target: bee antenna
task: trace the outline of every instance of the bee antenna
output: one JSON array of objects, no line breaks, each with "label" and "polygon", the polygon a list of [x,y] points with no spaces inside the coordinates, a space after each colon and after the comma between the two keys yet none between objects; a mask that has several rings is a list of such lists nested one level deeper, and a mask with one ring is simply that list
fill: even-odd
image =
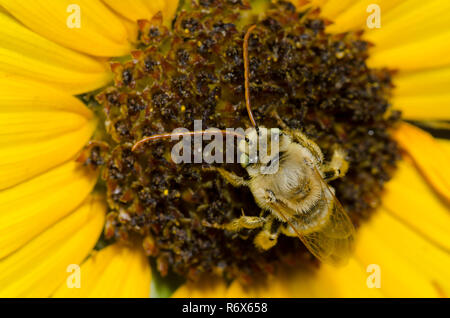
[{"label": "bee antenna", "polygon": [[245,94],[246,106],[249,117],[251,122],[254,127],[257,127],[251,108],[250,98],[249,77],[249,66],[248,47],[248,43],[251,32],[256,28],[256,25],[251,25],[253,26],[250,26],[246,33],[244,38],[243,51],[244,67],[245,89]]},{"label": "bee antenna", "polygon": [[196,135],[201,134],[211,134],[211,135],[215,134],[220,133],[223,135],[231,135],[242,138],[245,138],[245,136],[236,132],[232,131],[224,130],[211,130],[207,131],[203,130],[202,131],[180,132],[162,134],[158,134],[142,138],[142,139],[137,142],[133,145],[131,150],[134,152],[139,146],[147,142],[167,138],[174,136]]}]

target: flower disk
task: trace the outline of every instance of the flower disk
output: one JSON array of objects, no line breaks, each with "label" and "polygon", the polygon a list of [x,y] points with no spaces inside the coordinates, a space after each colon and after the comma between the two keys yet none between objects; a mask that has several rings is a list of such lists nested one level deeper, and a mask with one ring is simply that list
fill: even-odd
[{"label": "flower disk", "polygon": [[[105,238],[119,240],[141,240],[146,252],[157,259],[158,270],[164,275],[170,270],[194,280],[204,273],[219,273],[228,279],[236,278],[246,281],[271,273],[280,264],[315,263],[313,259],[297,238],[281,237],[277,245],[268,251],[260,251],[252,244],[256,231],[247,230],[236,234],[219,228],[241,215],[260,215],[260,210],[248,189],[237,189],[228,184],[217,174],[206,169],[207,164],[175,164],[169,159],[173,142],[165,140],[144,144],[133,152],[132,145],[144,137],[171,131],[182,126],[192,131],[194,119],[202,120],[203,128],[214,127],[221,129],[251,126],[245,107],[243,45],[244,34],[251,23],[257,26],[249,38],[250,95],[256,122],[267,127],[279,127],[274,112],[290,127],[301,130],[319,145],[328,159],[337,144],[347,151],[350,168],[346,176],[330,183],[336,190],[336,194],[355,224],[368,217],[372,209],[379,205],[381,191],[399,159],[399,151],[388,130],[399,120],[399,113],[390,110],[388,100],[392,87],[389,70],[369,69],[366,64],[368,44],[361,39],[358,33],[331,35],[325,32],[326,21],[320,19],[317,11],[298,12],[292,4],[283,2],[268,3],[261,14],[241,0],[202,0],[186,4],[174,20],[170,31],[162,22],[163,16],[157,15],[150,21],[139,21],[138,49],[132,53],[131,61],[111,63],[116,82],[96,96],[84,95],[91,107],[104,122],[86,151],[85,163],[102,169],[102,179],[97,186],[107,192],[109,208],[105,229]],[[242,176],[247,173],[237,164],[217,164]]]}]

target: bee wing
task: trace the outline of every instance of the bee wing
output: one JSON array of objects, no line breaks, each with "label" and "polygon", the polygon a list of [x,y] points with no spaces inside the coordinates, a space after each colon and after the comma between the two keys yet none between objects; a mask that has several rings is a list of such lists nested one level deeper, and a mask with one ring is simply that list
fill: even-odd
[{"label": "bee wing", "polygon": [[274,207],[283,217],[292,228],[300,239],[312,254],[318,258],[321,262],[337,265],[341,265],[345,263],[353,251],[355,230],[353,224],[340,203],[328,185],[322,178],[317,170],[314,168],[323,190],[326,197],[328,211],[321,221],[319,226],[315,226],[312,230],[308,231],[303,230],[299,227],[301,220],[295,221],[289,220],[283,211],[288,207],[278,201],[278,208]]},{"label": "bee wing", "polygon": [[346,262],[348,258],[353,252],[355,231],[354,227],[349,217],[329,186],[323,179],[315,166],[313,170],[321,184],[324,194],[327,198],[328,214],[323,224],[314,231],[309,233],[300,233],[302,241],[309,250],[321,261],[338,265]]}]

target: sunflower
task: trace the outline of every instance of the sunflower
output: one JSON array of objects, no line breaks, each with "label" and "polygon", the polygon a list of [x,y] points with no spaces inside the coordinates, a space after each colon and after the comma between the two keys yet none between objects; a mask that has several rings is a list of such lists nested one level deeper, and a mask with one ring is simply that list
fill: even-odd
[{"label": "sunflower", "polygon": [[[173,290],[165,280],[153,280],[148,255],[154,253],[153,237],[146,237],[143,242],[120,232],[126,238],[110,245],[106,238],[117,217],[127,221],[128,215],[124,211],[112,221],[105,194],[98,170],[79,163],[82,149],[90,149],[91,137],[104,129],[104,119],[91,107],[93,95],[107,97],[112,80],[117,84],[117,71],[124,82],[127,64],[120,58],[130,55],[148,22],[163,17],[161,30],[170,29],[180,3],[169,0],[79,0],[75,6],[68,0],[16,1],[0,0],[0,147],[0,234],[0,297],[149,297],[151,283],[168,296]],[[359,226],[355,253],[346,267],[337,268],[323,263],[320,267],[282,268],[261,282],[248,285],[239,280],[228,281],[207,277],[183,284],[173,293],[176,297],[447,297],[450,293],[450,220],[448,215],[450,200],[450,141],[438,139],[404,120],[393,128],[392,135],[403,151],[391,180],[385,184],[379,207]],[[394,109],[401,110],[403,119],[426,126],[446,127],[450,116],[450,53],[448,19],[450,2],[441,0],[423,1],[379,0],[339,1],[329,0],[299,1],[294,2],[299,11],[320,9],[320,16],[328,21],[326,31],[332,34],[364,31],[361,38],[371,43],[367,65],[372,68],[386,68],[393,71],[392,81],[395,86],[391,100]],[[381,15],[381,27],[368,28],[369,5],[375,4]],[[165,263],[157,262],[159,272],[165,272]]]}]

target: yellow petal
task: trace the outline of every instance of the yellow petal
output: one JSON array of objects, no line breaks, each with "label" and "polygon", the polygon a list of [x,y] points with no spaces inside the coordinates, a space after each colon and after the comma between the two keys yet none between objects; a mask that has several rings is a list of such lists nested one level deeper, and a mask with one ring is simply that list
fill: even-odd
[{"label": "yellow petal", "polygon": [[[335,22],[327,28],[327,31],[337,33],[346,32],[352,30],[358,30],[362,29],[367,30],[367,20],[370,15],[373,14],[373,10],[367,11],[368,6],[374,4],[378,5],[380,7],[381,19],[381,28],[383,28],[385,21],[384,17],[399,4],[403,2],[403,0],[357,0],[350,3],[343,1],[333,1],[333,7],[323,11],[325,17]],[[324,5],[327,7],[331,7],[330,0]]]},{"label": "yellow petal", "polygon": [[51,227],[10,256],[0,260],[0,297],[48,297],[55,291],[57,287],[71,275],[67,270],[71,264],[79,265],[92,249],[97,241],[103,227],[105,211],[105,207],[100,199],[91,198],[71,214]]},{"label": "yellow petal", "polygon": [[[450,289],[450,255],[424,238],[388,212],[380,208],[371,219],[359,229],[358,240],[355,253],[360,262],[366,266],[374,263],[380,267],[380,280],[382,293],[388,297],[439,297],[449,295]],[[401,213],[407,214],[408,210]],[[429,212],[423,210],[424,214]]]},{"label": "yellow petal", "polygon": [[[326,30],[335,33],[346,32],[350,30],[365,30],[364,38],[375,44],[368,60],[368,65],[375,68],[382,67],[409,71],[442,66],[450,64],[450,32],[447,26],[450,10],[446,9],[450,6],[447,0],[433,0],[429,1],[415,0],[406,1],[398,0],[362,0],[354,1],[351,5],[347,5],[347,1],[337,1],[331,0],[323,4],[322,15],[334,22]],[[376,3],[380,7],[381,21],[381,28],[368,29],[367,20],[373,11],[367,12],[368,6]]]},{"label": "yellow petal", "polygon": [[140,19],[149,19],[155,14],[159,11],[163,11],[165,7],[164,1],[158,0],[153,0],[149,1],[141,0],[128,1],[118,0],[101,0],[116,12],[131,21],[135,22]]},{"label": "yellow petal", "polygon": [[[165,9],[163,13],[163,18],[166,24],[166,25],[170,26],[172,21],[174,17],[179,4],[179,1],[177,0],[165,0]],[[152,0],[145,0],[148,4],[153,2],[152,1]]]},{"label": "yellow petal", "polygon": [[52,225],[72,212],[90,193],[96,181],[96,174],[88,171],[75,162],[69,162],[35,178],[8,189],[0,191],[0,258],[5,257],[19,248]]},{"label": "yellow petal", "polygon": [[65,133],[59,137],[49,139],[45,139],[34,143],[22,142],[15,145],[9,145],[0,147],[0,189],[4,189],[10,187],[33,177],[74,157],[75,155],[89,139],[93,131],[95,125],[91,121],[89,124],[73,132]]},{"label": "yellow petal", "polygon": [[286,273],[282,271],[276,275],[267,278],[267,281],[259,281],[252,285],[244,285],[237,281],[232,282],[225,294],[226,297],[235,298],[278,298],[301,297],[308,297],[308,294],[303,294],[308,283],[308,279],[313,272],[299,269],[299,273],[304,279],[298,284],[298,293],[295,295],[290,295],[289,284],[285,279],[286,277]]},{"label": "yellow petal", "polygon": [[172,296],[174,298],[216,298],[225,297],[227,291],[227,287],[225,283],[221,278],[217,277],[209,277],[201,280],[197,282],[190,282],[185,284],[181,286],[176,290]]},{"label": "yellow petal", "polygon": [[394,78],[395,86],[395,90],[394,92],[396,96],[413,96],[429,94],[438,95],[448,93],[450,85],[450,67],[446,67],[444,68],[438,68],[429,70],[396,74]]},{"label": "yellow petal", "polygon": [[380,29],[366,29],[367,31],[364,38],[377,45],[373,49],[374,52],[405,44],[411,42],[415,42],[423,40],[449,30],[448,27],[448,21],[450,18],[450,2],[445,0],[430,0],[426,1],[405,1],[399,5],[394,9],[387,12],[382,11],[381,16],[382,24]]},{"label": "yellow petal", "polygon": [[119,15],[123,19],[122,22],[127,31],[129,41],[132,43],[136,41],[138,34],[138,26],[136,21],[140,19],[151,19],[154,15],[160,11],[163,13],[163,17],[164,23],[169,27],[179,4],[177,0],[136,0],[131,2],[127,2],[122,0],[102,0],[103,2]]},{"label": "yellow petal", "polygon": [[72,158],[88,141],[95,127],[95,122],[90,111],[76,98],[47,87],[15,78],[4,78],[0,79],[0,189],[4,189],[35,176]]},{"label": "yellow petal", "polygon": [[[179,0],[139,0],[141,1],[148,7],[149,11],[153,13],[154,14],[158,12],[158,11],[162,11],[163,17],[163,19],[166,25],[170,27],[171,23],[179,4]],[[115,0],[110,0],[113,1]]]},{"label": "yellow petal", "polygon": [[355,0],[329,0],[320,7],[321,9],[321,14],[325,17],[334,19],[335,18],[341,13],[350,7],[353,1]]},{"label": "yellow petal", "polygon": [[327,264],[323,264],[316,275],[311,279],[315,280],[311,282],[311,293],[316,297],[347,297],[355,297],[359,298],[364,297],[369,297],[373,298],[384,297],[380,289],[376,288],[369,288],[367,281],[369,274],[367,271],[367,267],[364,266],[354,258],[352,258],[347,265],[341,268],[337,268]]},{"label": "yellow petal", "polygon": [[408,71],[418,70],[449,65],[450,63],[450,30],[444,30],[447,31],[436,35],[433,34],[428,37],[415,41],[408,42],[394,47],[372,52],[367,62],[368,66],[373,68],[386,67],[397,70]]},{"label": "yellow petal", "polygon": [[[425,127],[423,128],[427,129],[446,130],[450,131],[450,122],[439,120],[423,120],[425,121],[420,121],[420,123],[416,123],[421,127]],[[445,145],[445,143],[440,143],[443,145]],[[436,139],[439,141],[441,140]]]},{"label": "yellow petal", "polygon": [[267,282],[261,283],[254,286],[244,286],[236,281],[232,283],[227,292],[227,297],[242,297],[246,298],[263,297],[285,298],[290,297],[302,298],[345,297],[383,297],[379,289],[367,287],[367,278],[369,275],[357,260],[351,259],[345,267],[334,267],[330,265],[322,265],[320,269],[293,269],[282,271],[273,277],[270,277]]},{"label": "yellow petal", "polygon": [[[364,29],[364,39],[376,44],[372,50],[368,61],[369,67],[388,67],[392,69],[407,70],[414,70],[431,68],[450,64],[450,33],[447,23],[450,16],[450,3],[445,0],[432,0],[428,1],[416,0],[405,1],[401,0],[363,0],[353,1],[350,6],[346,1],[337,1],[331,0],[323,4],[322,15],[335,22],[326,29],[330,32],[337,33]],[[367,12],[368,6],[376,3],[380,7],[381,27],[371,29],[367,28],[367,19],[372,15],[374,11]]]},{"label": "yellow petal", "polygon": [[430,70],[411,72],[402,72],[394,77],[395,88],[394,93],[394,97],[392,101],[395,108],[401,110],[404,118],[423,121],[426,120],[450,120],[450,96],[449,92],[450,82],[450,66],[443,68],[437,68]]},{"label": "yellow petal", "polygon": [[0,12],[0,37],[2,40],[0,44],[0,73],[13,74],[47,83],[65,89],[68,93],[77,94],[96,89],[106,84],[112,78],[105,64],[94,59],[65,48],[50,41],[29,30],[12,18]]},{"label": "yellow petal", "polygon": [[428,133],[407,123],[402,123],[399,128],[395,130],[394,137],[402,148],[408,153],[426,180],[441,197],[449,202],[450,202],[450,167],[448,164],[450,161],[450,157],[446,151],[444,151],[440,144]]},{"label": "yellow petal", "polygon": [[318,8],[322,8],[328,1],[329,0],[292,0],[294,1],[290,1],[299,9],[297,10],[304,10],[310,7]]},{"label": "yellow petal", "polygon": [[[119,18],[114,15],[105,5],[98,0],[78,0],[75,2],[71,0],[34,0],[36,1],[22,0],[13,1],[5,0],[0,0],[0,4],[10,13],[33,31],[49,39],[66,47],[82,52],[97,56],[109,57],[126,55],[129,51],[130,47],[127,39],[127,34],[125,29]],[[78,12],[79,13],[80,28],[74,27]],[[80,10],[74,8],[73,4],[77,5]]]},{"label": "yellow petal", "polygon": [[382,295],[379,289],[367,288],[367,278],[369,275],[357,260],[351,259],[348,264],[344,267],[337,268],[330,265],[322,265],[320,269],[309,269],[303,268],[289,269],[279,269],[276,275],[268,277],[267,280],[255,282],[253,285],[244,285],[236,280],[227,288],[225,282],[218,277],[205,279],[197,283],[188,283],[182,286],[174,293],[173,297],[219,297],[242,298],[285,298],[294,297],[298,298],[333,297],[381,297]]},{"label": "yellow petal", "polygon": [[441,146],[446,152],[449,157],[450,155],[450,140],[448,139],[436,139]]},{"label": "yellow petal", "polygon": [[53,295],[53,297],[99,297],[103,298],[110,297],[149,297],[150,293],[151,271],[148,259],[141,249],[115,244],[107,247],[98,252],[94,252],[82,265],[80,271],[80,288],[68,288],[67,284],[63,283]]},{"label": "yellow petal", "polygon": [[429,120],[450,120],[450,93],[446,93],[444,94],[426,94],[414,96],[394,96],[391,101],[395,109],[402,111],[402,115],[405,119],[422,121]]},{"label": "yellow petal", "polygon": [[136,40],[138,37],[138,32],[139,32],[137,23],[135,22],[131,22],[130,20],[121,17],[123,25],[124,25],[127,31],[128,36],[128,40],[132,43],[136,42]]},{"label": "yellow petal", "polygon": [[385,191],[382,200],[384,208],[400,221],[406,224],[434,244],[449,252],[450,252],[450,206],[441,200],[418,172],[411,162],[404,160],[398,163],[398,168],[392,180],[386,184]]}]

